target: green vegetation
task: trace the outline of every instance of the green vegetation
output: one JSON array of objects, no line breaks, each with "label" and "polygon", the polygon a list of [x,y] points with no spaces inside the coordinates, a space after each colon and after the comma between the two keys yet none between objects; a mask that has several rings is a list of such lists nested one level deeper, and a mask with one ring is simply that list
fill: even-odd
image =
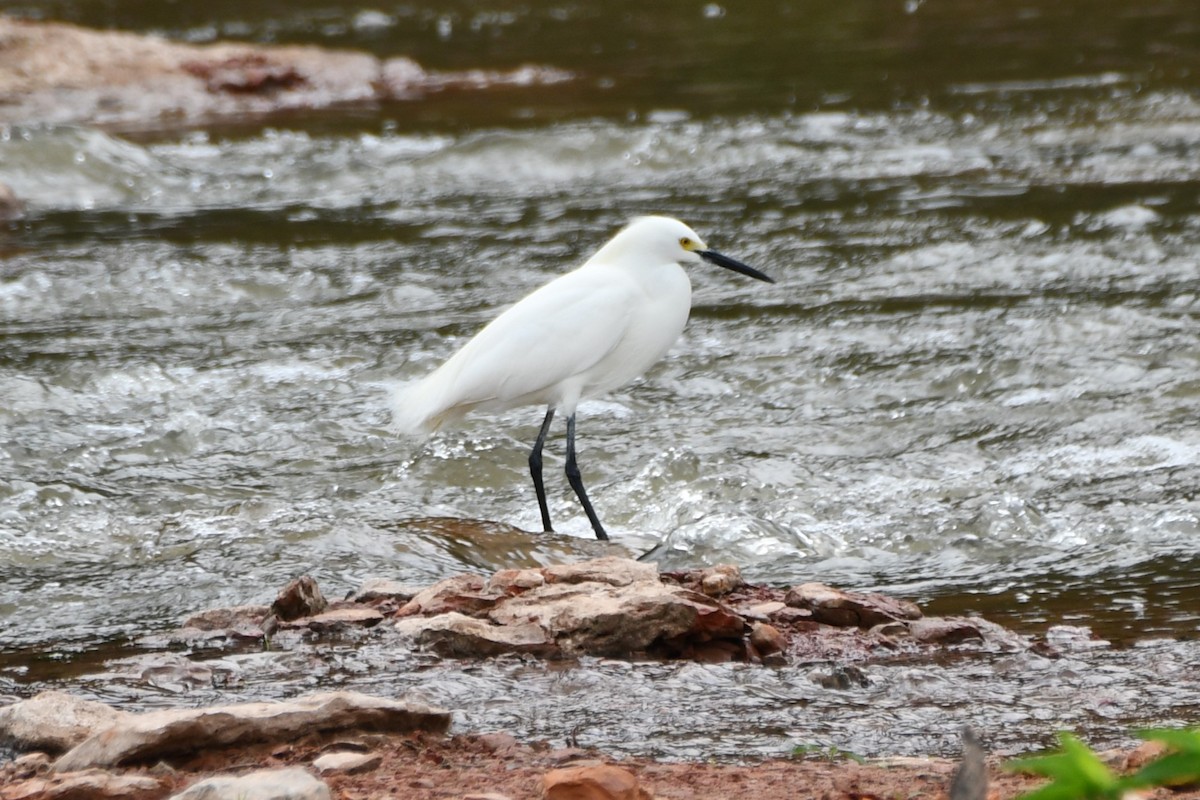
[{"label": "green vegetation", "polygon": [[1130,790],[1149,787],[1186,785],[1200,781],[1200,729],[1186,730],[1159,729],[1139,732],[1141,738],[1164,743],[1169,751],[1132,775],[1117,777],[1100,758],[1077,738],[1067,733],[1060,733],[1061,750],[1056,753],[1011,761],[1005,767],[1010,770],[1042,775],[1052,779],[1052,783],[1036,791],[1024,795],[1017,800],[1119,800]]}]

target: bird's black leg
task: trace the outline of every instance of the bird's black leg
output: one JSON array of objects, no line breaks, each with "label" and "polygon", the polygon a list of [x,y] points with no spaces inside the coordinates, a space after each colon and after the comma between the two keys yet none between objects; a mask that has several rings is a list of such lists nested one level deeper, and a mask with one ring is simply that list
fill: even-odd
[{"label": "bird's black leg", "polygon": [[531,476],[533,480],[545,532],[553,532],[546,497],[542,474],[542,453],[543,445],[555,413],[555,406],[549,406],[534,446],[529,457],[529,465]]},{"label": "bird's black leg", "polygon": [[581,474],[576,461],[575,440],[575,416],[573,413],[567,420],[567,443],[565,471],[569,482],[580,501],[591,523],[597,539],[605,541],[609,538],[602,525],[587,496],[583,484]]}]

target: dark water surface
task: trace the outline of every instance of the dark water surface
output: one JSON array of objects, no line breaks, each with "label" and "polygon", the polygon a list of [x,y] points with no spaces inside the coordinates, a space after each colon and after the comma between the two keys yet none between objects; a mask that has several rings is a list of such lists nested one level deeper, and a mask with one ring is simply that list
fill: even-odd
[{"label": "dark water surface", "polygon": [[[0,11],[205,41],[222,38],[351,47],[453,70],[543,64],[570,71],[576,80],[548,87],[439,95],[412,103],[153,135],[15,125],[0,128],[0,178],[30,203],[28,217],[0,232],[0,694],[63,684],[136,707],[291,694],[320,685],[416,692],[461,711],[460,726],[560,739],[584,723],[592,745],[676,757],[741,757],[817,743],[871,755],[955,751],[957,727],[971,721],[996,748],[1016,751],[1069,727],[1100,743],[1122,741],[1130,725],[1197,723],[1200,706],[1200,430],[1200,214],[1200,13],[1189,3],[910,3],[480,4],[0,2]],[[1066,659],[997,653],[871,668],[872,687],[843,693],[819,688],[805,664],[784,670],[587,662],[572,670],[520,661],[448,666],[418,655],[403,669],[386,638],[318,645],[319,654],[195,654],[231,681],[146,684],[136,641],[203,607],[266,600],[290,577],[308,571],[335,597],[372,575],[426,582],[460,571],[647,550],[666,568],[733,560],[756,582],[820,580],[912,596],[933,613],[973,612],[1063,645]],[[531,531],[539,522],[524,463],[541,411],[477,418],[424,444],[388,434],[386,396],[394,384],[426,373],[505,304],[587,255],[634,213],[681,216],[717,247],[777,277],[773,287],[697,270],[694,316],[680,344],[640,382],[580,408],[581,463],[615,544],[598,545],[558,473],[562,439],[550,443],[552,509],[566,536],[428,523],[430,517],[495,520]]]}]

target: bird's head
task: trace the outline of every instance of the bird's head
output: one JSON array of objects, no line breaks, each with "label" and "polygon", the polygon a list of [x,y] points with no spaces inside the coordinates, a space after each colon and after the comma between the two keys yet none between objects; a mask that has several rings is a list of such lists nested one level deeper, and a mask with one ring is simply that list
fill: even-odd
[{"label": "bird's head", "polygon": [[772,278],[751,267],[711,249],[691,228],[679,220],[662,216],[645,216],[636,218],[610,241],[601,252],[610,251],[608,255],[618,258],[632,256],[643,259],[648,257],[682,264],[697,263],[705,261],[768,283],[775,283]]}]

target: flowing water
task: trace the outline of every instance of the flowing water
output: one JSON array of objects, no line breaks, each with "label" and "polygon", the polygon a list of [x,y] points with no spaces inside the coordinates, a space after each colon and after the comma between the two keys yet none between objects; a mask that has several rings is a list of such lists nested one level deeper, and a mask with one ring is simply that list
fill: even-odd
[{"label": "flowing water", "polygon": [[[996,747],[1014,752],[1070,727],[1101,743],[1123,740],[1129,725],[1196,723],[1200,716],[1200,429],[1200,214],[1200,21],[1189,2],[972,4],[783,2],[748,11],[713,3],[448,3],[363,8],[335,3],[0,3],[0,10],[207,41],[216,38],[312,43],[413,56],[432,69],[506,68],[536,62],[572,72],[566,84],[434,96],[410,103],[156,134],[14,124],[0,126],[0,178],[29,203],[26,218],[0,231],[0,692],[18,695],[61,684],[135,707],[293,694],[320,685],[414,692],[459,711],[458,726],[580,742],[670,757],[746,757],[818,742],[866,754],[954,752],[958,726],[971,721]],[[372,638],[318,645],[318,654],[197,654],[222,680],[157,684],[139,679],[139,641],[198,609],[268,599],[293,575],[312,573],[332,597],[375,575],[425,583],[450,574],[613,553],[648,556],[668,568],[734,561],[756,583],[819,581],[910,596],[938,614],[972,612],[1062,644],[1064,659],[995,653],[872,667],[870,688],[823,690],[803,665],[780,670],[586,661],[572,668],[515,660],[449,665]],[[596,543],[561,474],[561,430],[546,449],[558,537],[523,533],[541,527],[525,460],[542,414],[538,408],[475,418],[426,442],[397,439],[386,428],[389,389],[428,372],[506,304],[588,255],[633,214],[678,215],[716,247],[776,277],[770,287],[717,269],[694,269],[694,313],[680,344],[640,382],[580,407],[580,465],[614,543]]]}]

